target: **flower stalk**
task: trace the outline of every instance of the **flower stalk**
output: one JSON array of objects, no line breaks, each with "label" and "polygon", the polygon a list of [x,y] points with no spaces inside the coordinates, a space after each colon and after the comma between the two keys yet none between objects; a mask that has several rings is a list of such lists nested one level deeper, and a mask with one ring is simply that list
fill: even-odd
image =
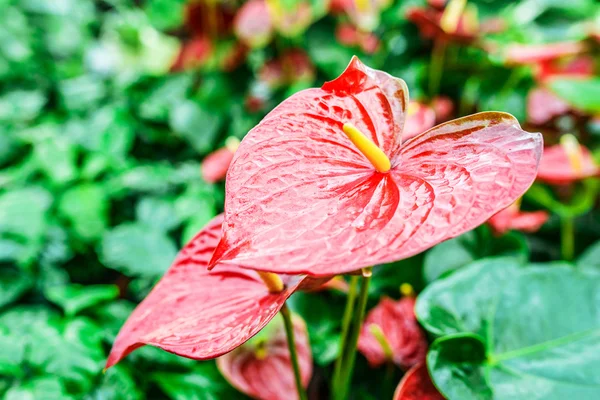
[{"label": "flower stalk", "polygon": [[357,345],[360,332],[365,315],[368,296],[368,290],[372,275],[372,267],[362,269],[362,281],[350,333],[349,340],[346,347],[342,362],[343,364],[339,384],[334,390],[332,398],[335,400],[344,400],[348,398],[349,388],[355,362]]},{"label": "flower stalk", "polygon": [[341,370],[348,340],[349,329],[352,321],[352,317],[356,300],[358,281],[360,277],[353,275],[350,280],[350,284],[348,292],[347,299],[342,321],[342,328],[341,333],[339,355],[335,362],[332,383],[332,388],[336,389],[339,385],[339,381],[341,374]]},{"label": "flower stalk", "polygon": [[302,383],[301,374],[298,359],[297,349],[296,349],[293,324],[290,311],[286,304],[284,304],[280,312],[283,318],[286,332],[286,336],[290,354],[290,358],[293,369],[297,391],[299,400],[307,400],[308,398]]}]

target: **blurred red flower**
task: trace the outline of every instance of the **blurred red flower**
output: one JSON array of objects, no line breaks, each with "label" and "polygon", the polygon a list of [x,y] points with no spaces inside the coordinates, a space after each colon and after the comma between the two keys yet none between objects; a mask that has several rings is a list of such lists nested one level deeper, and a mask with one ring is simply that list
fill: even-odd
[{"label": "blurred red flower", "polygon": [[198,36],[186,42],[182,43],[181,47],[177,56],[171,67],[171,71],[179,71],[191,68],[194,68],[202,66],[211,58],[214,49],[211,41],[208,37]]},{"label": "blurred red flower", "polygon": [[516,230],[529,233],[537,232],[547,221],[549,217],[549,213],[543,210],[531,212],[521,211],[519,202],[517,201],[510,206],[491,217],[488,222],[493,231],[497,235],[501,235],[511,230]]},{"label": "blurred red flower", "polygon": [[227,171],[239,144],[239,140],[233,137],[228,139],[225,146],[216,150],[205,157],[201,165],[201,171],[203,179],[207,182],[214,183],[225,179]]},{"label": "blurred red flower", "polygon": [[397,301],[385,297],[368,313],[361,329],[357,348],[365,356],[372,367],[376,367],[390,361],[402,368],[407,369],[420,362],[424,361],[427,353],[428,345],[426,337],[417,320],[414,311],[416,301],[414,297],[404,297]]},{"label": "blurred red flower", "polygon": [[316,280],[300,276],[280,276],[284,286],[282,291],[272,293],[258,273],[233,266],[220,265],[217,270],[209,272],[206,266],[221,236],[221,226],[224,216],[218,215],[183,248],[168,271],[145,299],[138,305],[121,329],[113,345],[106,364],[106,368],[113,366],[132,351],[144,345],[151,345],[184,357],[200,360],[216,358],[238,347],[260,331],[280,310],[289,296],[298,289],[310,290],[323,284],[324,280]]},{"label": "blurred red flower", "polygon": [[567,184],[584,179],[600,175],[600,169],[594,160],[590,152],[585,146],[581,145],[570,135],[563,135],[563,137],[572,138],[573,140],[562,140],[561,144],[556,145],[545,148],[540,162],[537,179],[550,184],[560,185]]},{"label": "blurred red flower", "polygon": [[413,367],[406,373],[396,389],[393,399],[396,400],[444,400],[445,398],[437,389],[432,382],[425,362],[421,362]]},{"label": "blurred red flower", "polygon": [[[286,335],[282,320],[278,318],[273,320],[256,336],[241,346],[229,353],[218,358],[217,363],[218,368],[231,385],[243,393],[255,399],[264,400],[294,400],[298,398]],[[293,315],[293,323],[295,342],[302,383],[305,388],[311,379],[313,367],[311,350],[306,326],[303,320],[297,315]]]},{"label": "blurred red flower", "polygon": [[[383,72],[369,69],[355,57],[341,76],[319,88],[308,89],[295,94],[278,106],[247,134],[235,155],[227,177],[224,234],[210,264],[225,263],[265,271],[330,276],[408,257],[481,224],[521,196],[535,178],[542,145],[541,135],[524,132],[512,116],[502,113],[482,113],[445,123],[401,145],[401,138],[408,101],[406,83]],[[369,148],[388,169],[380,171],[349,137],[351,132]]]}]

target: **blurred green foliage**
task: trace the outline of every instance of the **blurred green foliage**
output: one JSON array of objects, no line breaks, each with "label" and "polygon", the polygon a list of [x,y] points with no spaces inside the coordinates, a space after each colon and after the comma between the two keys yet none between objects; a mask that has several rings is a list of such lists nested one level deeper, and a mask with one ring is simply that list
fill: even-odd
[{"label": "blurred green foliage", "polygon": [[[211,362],[196,362],[144,347],[104,374],[102,370],[108,351],[123,321],[169,266],[178,248],[223,208],[223,185],[204,182],[200,174],[202,158],[223,144],[228,135],[242,138],[271,108],[296,91],[336,77],[355,53],[367,64],[407,80],[412,98],[427,101],[437,94],[429,92],[431,45],[405,17],[407,8],[426,4],[416,0],[394,2],[381,14],[381,23],[374,33],[381,40],[379,49],[371,54],[336,41],[335,26],[344,16],[325,15],[324,2],[311,2],[318,13],[308,30],[294,37],[277,36],[267,47],[249,50],[233,68],[224,66],[237,42],[230,31],[212,39],[215,50],[206,63],[174,72],[171,65],[192,33],[184,27],[186,0],[0,0],[0,396],[8,400],[43,399],[226,399],[244,398],[228,385]],[[532,256],[536,261],[556,258],[557,226],[551,221],[538,236],[512,233],[497,240],[485,227],[437,246],[428,253],[375,271],[371,298],[373,304],[383,293],[397,297],[399,284],[409,281],[417,290],[434,281],[422,305],[437,299],[442,275],[471,286],[463,266],[483,257],[503,255],[523,263]],[[507,67],[497,55],[475,46],[452,45],[448,47],[439,92],[455,100],[457,116],[481,110],[505,110],[526,121],[526,93],[536,84],[528,67]],[[505,30],[488,38],[495,46],[586,39],[590,24],[599,21],[600,9],[594,0],[528,0],[513,2],[474,0],[481,18],[500,17],[508,24]],[[295,295],[290,305],[307,319],[318,374],[327,377],[327,367],[337,355],[340,318],[345,300],[337,293]],[[558,203],[541,187],[531,192],[529,206],[539,204],[559,214],[578,215],[578,253],[600,235],[600,220],[594,194],[574,208]],[[542,269],[519,273],[499,268],[496,274],[519,275],[515,285],[525,285],[522,276],[531,277],[534,292],[548,301],[557,292],[573,294],[569,301],[583,301],[574,292],[587,282],[580,276],[559,268],[544,282]],[[263,84],[261,68],[291,48],[307,52],[315,72],[275,87]],[[566,79],[554,82],[552,90],[583,112],[599,114],[598,78],[589,83]],[[358,398],[388,398],[394,388],[380,385],[380,371],[369,370],[361,358],[356,371],[364,378],[354,384]],[[579,258],[579,268],[598,272],[598,242]],[[432,358],[436,368],[456,370],[438,338]],[[591,146],[598,141],[592,128],[576,126]],[[478,308],[479,299],[456,300],[465,307]],[[576,122],[565,121],[557,130],[571,131]],[[510,383],[504,373],[492,386]],[[479,334],[476,329],[459,329],[454,333]],[[477,373],[473,368],[466,375],[471,384]],[[523,299],[509,298],[503,306],[507,307]],[[259,100],[259,108],[248,107],[249,100]],[[234,11],[242,2],[226,1]],[[440,335],[452,334],[447,327],[435,332]],[[599,366],[585,366],[589,375]],[[525,336],[513,338],[525,346]]]}]

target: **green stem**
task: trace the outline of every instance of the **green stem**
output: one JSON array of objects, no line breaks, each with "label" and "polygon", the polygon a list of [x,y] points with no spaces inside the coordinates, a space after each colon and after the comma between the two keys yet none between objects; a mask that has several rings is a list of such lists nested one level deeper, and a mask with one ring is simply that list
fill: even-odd
[{"label": "green stem", "polygon": [[357,303],[357,308],[355,312],[349,339],[343,361],[343,366],[338,387],[334,390],[333,397],[334,400],[345,400],[348,398],[349,388],[354,366],[356,355],[356,349],[359,336],[365,314],[368,297],[368,290],[372,274],[370,267],[363,269],[362,283]]},{"label": "green stem", "polygon": [[299,367],[297,351],[295,344],[293,324],[290,311],[285,303],[280,311],[280,312],[284,320],[285,327],[288,346],[289,348],[291,361],[292,365],[298,394],[298,398],[301,400],[308,400],[307,395],[304,388],[302,384],[300,368]]},{"label": "green stem", "polygon": [[348,339],[349,328],[351,324],[357,292],[358,281],[359,277],[355,275],[351,277],[349,289],[342,321],[342,326],[340,342],[339,355],[335,362],[332,383],[332,388],[337,389],[340,377],[343,358],[346,350]]},{"label": "green stem", "polygon": [[561,217],[561,254],[563,259],[569,261],[573,259],[574,253],[574,221],[572,217]]},{"label": "green stem", "polygon": [[436,40],[433,48],[430,65],[429,72],[429,87],[430,97],[432,98],[439,94],[440,87],[444,64],[444,60],[446,51],[446,40]]}]

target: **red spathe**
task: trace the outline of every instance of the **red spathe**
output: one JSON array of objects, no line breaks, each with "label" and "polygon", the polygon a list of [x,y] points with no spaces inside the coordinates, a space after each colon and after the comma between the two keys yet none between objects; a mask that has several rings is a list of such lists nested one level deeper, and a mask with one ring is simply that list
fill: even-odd
[{"label": "red spathe", "polygon": [[[319,88],[307,89],[292,96],[272,111],[242,141],[228,172],[226,188],[224,235],[210,263],[211,268],[218,263],[232,264],[254,269],[291,274],[327,276],[350,272],[360,268],[402,259],[421,252],[442,241],[474,228],[519,198],[534,180],[542,148],[542,136],[522,131],[515,118],[506,113],[486,112],[451,121],[433,128],[401,145],[401,138],[408,96],[405,82],[382,72],[367,67],[355,57],[341,76]],[[378,173],[364,155],[360,153],[341,130],[344,123],[351,123],[382,149],[391,162],[392,168],[388,173]]]}]

